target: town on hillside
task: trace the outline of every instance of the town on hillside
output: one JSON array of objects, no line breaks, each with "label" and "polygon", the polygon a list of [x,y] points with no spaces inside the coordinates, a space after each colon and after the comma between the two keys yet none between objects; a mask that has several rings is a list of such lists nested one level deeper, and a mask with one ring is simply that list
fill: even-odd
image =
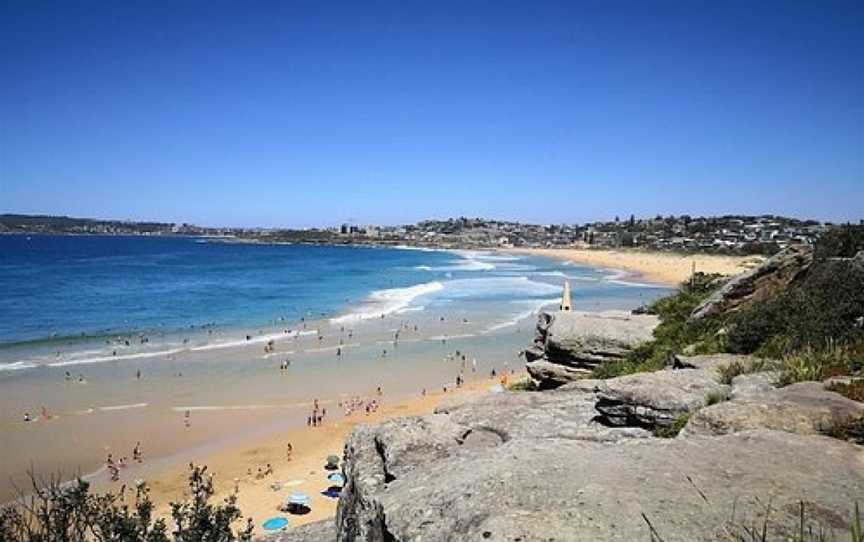
[{"label": "town on hillside", "polygon": [[240,242],[395,245],[455,248],[531,247],[637,248],[649,250],[733,254],[772,254],[794,243],[812,243],[835,224],[771,215],[731,215],[707,217],[692,217],[688,215],[645,218],[628,217],[582,224],[528,224],[517,222],[465,217],[422,221],[415,224],[394,226],[341,224],[333,227],[300,229],[205,227],[188,224],[73,218],[60,216],[20,215],[0,214],[0,234],[164,235],[212,236]]}]

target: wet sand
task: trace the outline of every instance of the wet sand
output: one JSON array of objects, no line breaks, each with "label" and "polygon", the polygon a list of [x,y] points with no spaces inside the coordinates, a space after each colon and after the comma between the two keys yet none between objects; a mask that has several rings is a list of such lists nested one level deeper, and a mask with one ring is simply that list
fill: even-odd
[{"label": "wet sand", "polygon": [[591,266],[615,268],[638,273],[646,280],[665,285],[677,285],[689,278],[694,268],[697,272],[735,275],[752,267],[758,262],[763,261],[763,257],[755,256],[691,255],[633,250],[606,250],[575,248],[559,249],[545,249],[527,248],[525,249],[507,249],[503,252],[522,254],[529,254],[557,258]]}]

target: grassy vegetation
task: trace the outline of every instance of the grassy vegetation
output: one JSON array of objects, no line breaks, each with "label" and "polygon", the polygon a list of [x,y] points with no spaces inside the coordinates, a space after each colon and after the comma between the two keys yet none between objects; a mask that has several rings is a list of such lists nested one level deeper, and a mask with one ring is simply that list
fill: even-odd
[{"label": "grassy vegetation", "polygon": [[818,515],[809,510],[814,505],[799,500],[797,523],[789,525],[777,524],[771,521],[772,508],[769,503],[760,521],[749,524],[745,522],[735,523],[728,527],[726,535],[718,539],[724,542],[765,542],[776,539],[770,533],[778,531],[788,533],[783,539],[791,542],[839,542],[843,541],[864,542],[864,528],[858,503],[854,504],[854,514],[847,533],[841,533],[841,538],[837,538],[837,534],[835,530],[826,527],[807,514]]},{"label": "grassy vegetation", "polygon": [[533,381],[529,376],[525,378],[511,383],[506,387],[510,391],[538,391],[539,389],[537,383]]},{"label": "grassy vegetation", "polygon": [[654,430],[654,435],[661,438],[673,438],[677,436],[687,423],[692,412],[685,412],[676,416],[671,426],[657,426]]},{"label": "grassy vegetation", "polygon": [[661,321],[654,333],[654,340],[638,347],[625,359],[615,362],[603,364],[597,367],[592,375],[595,378],[609,378],[631,373],[657,370],[667,365],[674,354],[679,352],[689,345],[695,344],[697,353],[708,353],[720,351],[721,345],[716,336],[720,324],[715,320],[711,319],[695,322],[689,321],[689,317],[693,310],[718,287],[716,280],[721,276],[697,273],[691,281],[684,284],[676,294],[657,300],[648,307],[649,311],[658,315]]},{"label": "grassy vegetation", "polygon": [[750,362],[745,362],[737,361],[723,366],[719,369],[721,384],[731,385],[734,378],[740,375],[766,371],[778,368],[776,364],[769,360],[761,358],[757,358]]}]

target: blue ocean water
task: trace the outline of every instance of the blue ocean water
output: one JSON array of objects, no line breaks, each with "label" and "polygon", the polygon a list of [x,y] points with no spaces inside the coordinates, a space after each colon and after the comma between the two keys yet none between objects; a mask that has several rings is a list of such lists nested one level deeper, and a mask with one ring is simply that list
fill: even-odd
[{"label": "blue ocean water", "polygon": [[[392,313],[458,306],[466,310],[484,311],[493,303],[498,318],[491,323],[492,328],[536,310],[541,305],[555,302],[565,277],[573,283],[575,301],[601,308],[614,308],[616,298],[629,307],[640,296],[655,296],[664,289],[628,281],[618,272],[571,265],[547,258],[474,251],[439,251],[396,248],[248,244],[189,237],[163,237],[0,235],[0,348],[26,343],[43,344],[84,336],[92,338],[141,333],[167,333],[202,326],[237,328],[324,318],[354,320]],[[16,361],[0,357],[0,363]]]}]

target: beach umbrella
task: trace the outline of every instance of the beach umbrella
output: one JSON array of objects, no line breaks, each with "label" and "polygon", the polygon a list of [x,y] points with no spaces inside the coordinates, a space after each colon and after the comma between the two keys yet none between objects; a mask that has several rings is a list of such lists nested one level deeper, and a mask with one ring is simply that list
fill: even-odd
[{"label": "beach umbrella", "polygon": [[289,522],[285,517],[272,517],[265,521],[261,526],[266,530],[279,530],[287,527]]},{"label": "beach umbrella", "polygon": [[304,506],[308,507],[310,503],[310,497],[306,494],[300,491],[296,491],[291,493],[286,502],[290,505],[300,506]]},{"label": "beach umbrella", "polygon": [[344,484],[345,482],[345,478],[343,474],[339,473],[332,473],[327,476],[327,480],[340,484]]}]

